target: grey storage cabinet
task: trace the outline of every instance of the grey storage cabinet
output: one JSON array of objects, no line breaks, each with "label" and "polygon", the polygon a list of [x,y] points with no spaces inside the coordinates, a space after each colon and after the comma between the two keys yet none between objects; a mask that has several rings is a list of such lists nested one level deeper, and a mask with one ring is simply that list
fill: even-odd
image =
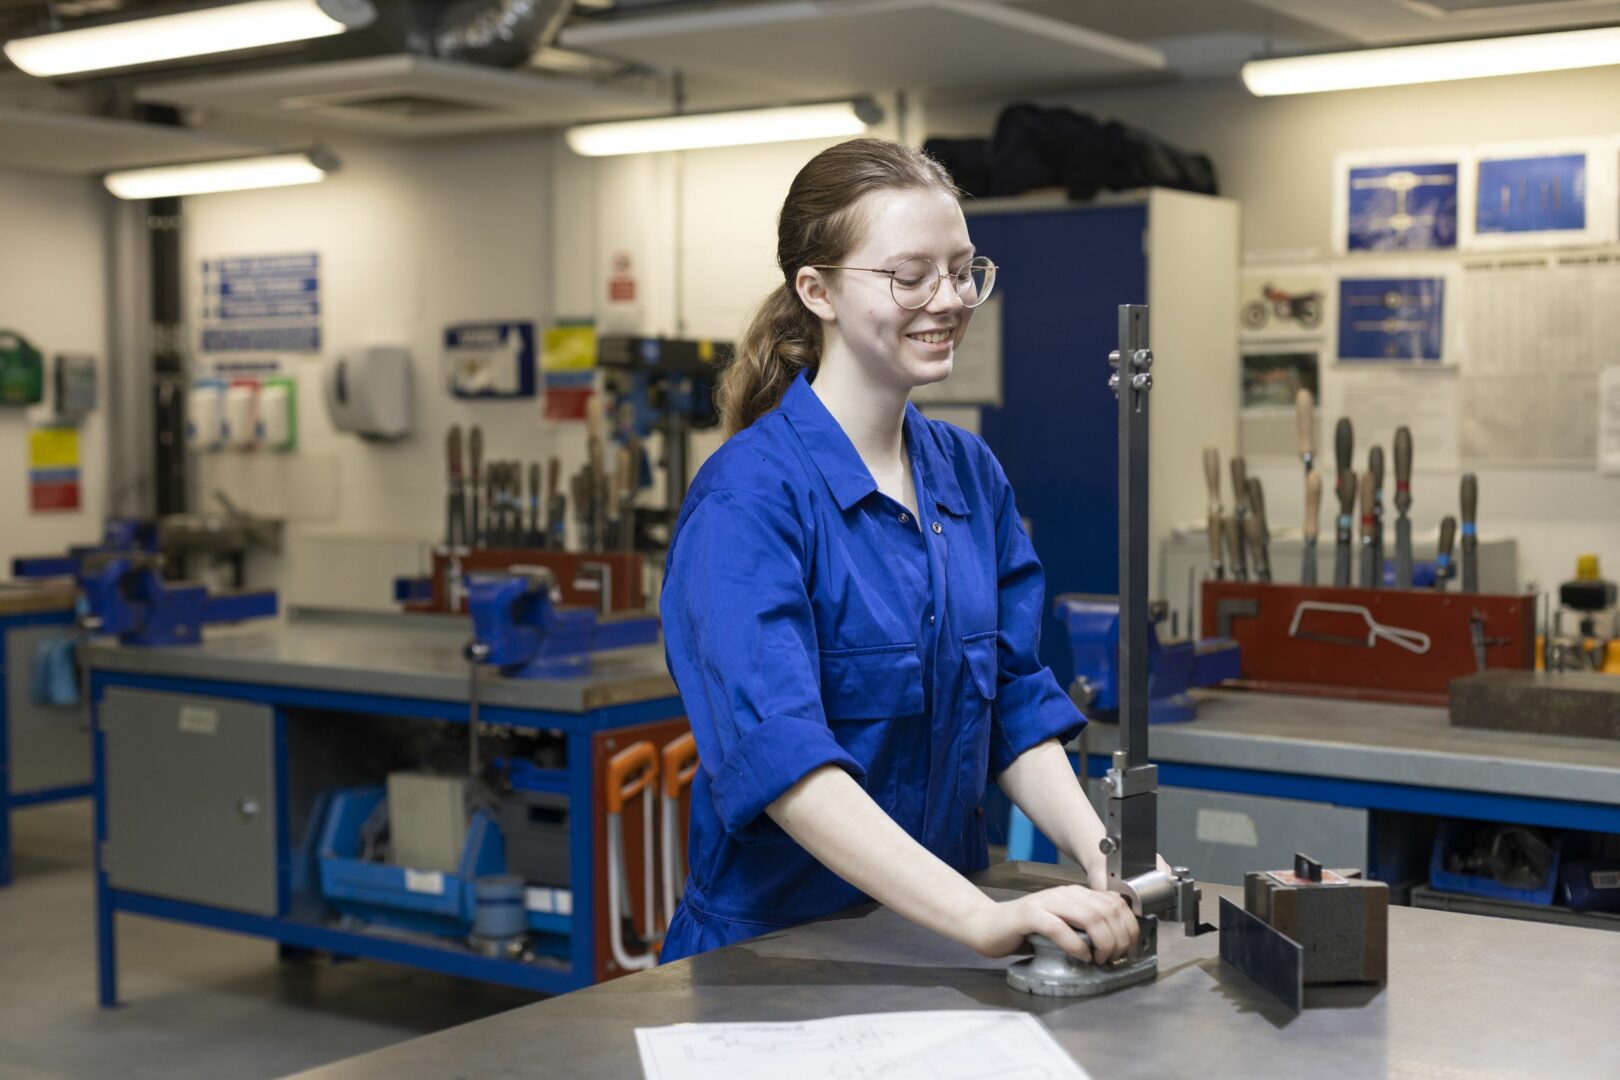
[{"label": "grey storage cabinet", "polygon": [[63,625],[16,626],[4,635],[7,706],[6,724],[9,741],[10,791],[17,794],[90,783],[91,767],[89,730],[79,708],[44,705],[32,700],[29,674],[39,645],[71,630]]},{"label": "grey storage cabinet", "polygon": [[111,887],[268,916],[278,916],[277,815],[274,755],[275,721],[272,707],[230,700],[110,688],[101,703],[100,721],[104,742],[107,841],[101,856]]},{"label": "grey storage cabinet", "polygon": [[[1292,868],[1295,852],[1304,852],[1329,867],[1367,868],[1369,856],[1369,811],[1322,803],[1161,786],[1158,797],[1158,837],[1160,853],[1173,864],[1188,866],[1197,881],[1241,886],[1247,871]],[[1107,812],[1100,781],[1094,778],[1088,782],[1088,792],[1100,815]]]}]

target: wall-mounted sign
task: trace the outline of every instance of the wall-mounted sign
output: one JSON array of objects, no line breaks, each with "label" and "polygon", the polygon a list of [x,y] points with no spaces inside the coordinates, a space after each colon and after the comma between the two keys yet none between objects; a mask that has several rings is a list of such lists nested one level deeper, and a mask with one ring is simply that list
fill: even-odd
[{"label": "wall-mounted sign", "polygon": [[460,324],[446,327],[443,338],[443,368],[448,390],[457,398],[526,398],[535,396],[535,325],[527,320]]},{"label": "wall-mounted sign", "polygon": [[560,323],[545,330],[542,366],[545,391],[545,416],[549,419],[584,419],[587,401],[593,391],[598,357],[598,336],[595,324],[587,320]]},{"label": "wall-mounted sign", "polygon": [[1463,146],[1350,152],[1335,158],[1333,206],[1335,251],[1342,254],[1410,250],[1454,250],[1466,244],[1463,234],[1471,201],[1471,153]]},{"label": "wall-mounted sign", "polygon": [[1616,239],[1616,155],[1612,141],[1591,139],[1530,142],[1482,147],[1477,151],[1476,178],[1477,195],[1473,226],[1473,247],[1481,251],[1578,243],[1613,243]]},{"label": "wall-mounted sign", "polygon": [[80,483],[78,431],[72,427],[51,427],[32,430],[29,435],[29,491],[31,512],[78,510],[80,506]]},{"label": "wall-mounted sign", "polygon": [[1440,362],[1443,358],[1446,290],[1444,277],[1344,277],[1339,281],[1338,312],[1338,359],[1342,361],[1413,361]]},{"label": "wall-mounted sign", "polygon": [[319,254],[309,253],[209,258],[202,261],[201,353],[240,352],[279,352],[312,353],[321,351],[320,317]]}]

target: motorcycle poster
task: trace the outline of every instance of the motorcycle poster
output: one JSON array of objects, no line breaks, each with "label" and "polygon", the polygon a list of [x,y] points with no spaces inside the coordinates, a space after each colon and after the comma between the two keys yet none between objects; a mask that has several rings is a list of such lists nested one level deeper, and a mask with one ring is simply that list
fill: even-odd
[{"label": "motorcycle poster", "polygon": [[1243,273],[1239,306],[1239,326],[1244,341],[1281,341],[1321,338],[1331,323],[1329,308],[1330,278],[1324,270],[1315,267],[1282,265],[1246,267]]}]

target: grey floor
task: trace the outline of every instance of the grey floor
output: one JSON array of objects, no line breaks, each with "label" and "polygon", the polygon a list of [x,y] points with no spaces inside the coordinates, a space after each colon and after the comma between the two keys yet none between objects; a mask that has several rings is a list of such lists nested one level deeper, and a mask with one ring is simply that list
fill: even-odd
[{"label": "grey floor", "polygon": [[34,808],[13,814],[14,885],[0,890],[0,1078],[77,1078],[278,1077],[483,1017],[539,999],[529,993],[367,961],[334,964],[324,959],[281,963],[271,942],[138,917],[118,917],[121,1008],[106,1011],[96,1006],[94,925],[89,804],[84,802]]}]

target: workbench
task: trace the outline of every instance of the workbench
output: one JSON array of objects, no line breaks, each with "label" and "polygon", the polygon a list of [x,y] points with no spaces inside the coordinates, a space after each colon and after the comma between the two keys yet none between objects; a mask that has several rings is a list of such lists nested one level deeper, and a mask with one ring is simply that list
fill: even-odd
[{"label": "workbench", "polygon": [[209,628],[198,646],[135,647],[100,638],[87,645],[94,763],[99,994],[104,1006],[117,1003],[115,914],[140,914],[270,938],[286,947],[376,958],[555,994],[591,984],[601,972],[600,861],[594,857],[601,829],[599,765],[617,746],[671,728],[682,712],[658,645],[594,654],[591,674],[570,678],[513,680],[482,669],[478,677],[479,722],[560,735],[566,756],[553,790],[567,796],[571,911],[566,911],[567,955],[530,963],[483,956],[453,941],[379,932],[334,918],[314,890],[311,839],[319,791],[382,780],[341,775],[321,740],[383,740],[414,722],[468,723],[470,675],[462,650],[472,633],[466,618],[424,615],[364,615],[297,611],[280,622]]},{"label": "workbench", "polygon": [[[788,1021],[873,1012],[979,1008],[1024,1010],[1035,1014],[1068,1052],[1098,1080],[1192,1076],[1213,1080],[1302,1074],[1346,1079],[1420,1076],[1610,1078],[1620,1074],[1620,1047],[1606,1021],[1620,995],[1620,935],[1404,908],[1389,911],[1389,985],[1309,988],[1304,1012],[1295,1016],[1218,957],[1218,934],[1185,939],[1177,928],[1161,929],[1157,981],[1097,999],[1035,998],[1009,989],[1004,980],[1008,959],[987,960],[880,907],[868,906],[307,1072],[300,1080],[338,1080],[545,1075],[621,1080],[642,1075],[633,1029],[686,1022]],[[1075,879],[1066,868],[1004,862],[976,877],[989,896],[1000,900]],[[1237,889],[1205,887],[1203,919],[1214,922],[1219,894],[1241,900]]]},{"label": "workbench", "polygon": [[[1199,713],[1193,722],[1153,725],[1150,734],[1151,757],[1160,769],[1159,845],[1167,858],[1191,868],[1198,880],[1237,884],[1258,855],[1269,864],[1290,865],[1293,851],[1305,850],[1332,865],[1362,866],[1381,880],[1395,881],[1413,868],[1401,865],[1390,834],[1410,831],[1410,816],[1381,836],[1378,823],[1395,815],[1464,819],[1620,834],[1620,742],[1451,726],[1446,709],[1227,690],[1194,691]],[[1082,750],[1093,790],[1119,740],[1116,725],[1095,722],[1084,729]],[[1048,857],[1049,846],[1036,845],[1037,858]]]},{"label": "workbench", "polygon": [[69,581],[0,582],[0,888],[12,881],[10,812],[16,809],[91,795],[89,734],[75,708],[35,703],[30,692],[30,671],[38,646],[73,627],[75,590]]}]

